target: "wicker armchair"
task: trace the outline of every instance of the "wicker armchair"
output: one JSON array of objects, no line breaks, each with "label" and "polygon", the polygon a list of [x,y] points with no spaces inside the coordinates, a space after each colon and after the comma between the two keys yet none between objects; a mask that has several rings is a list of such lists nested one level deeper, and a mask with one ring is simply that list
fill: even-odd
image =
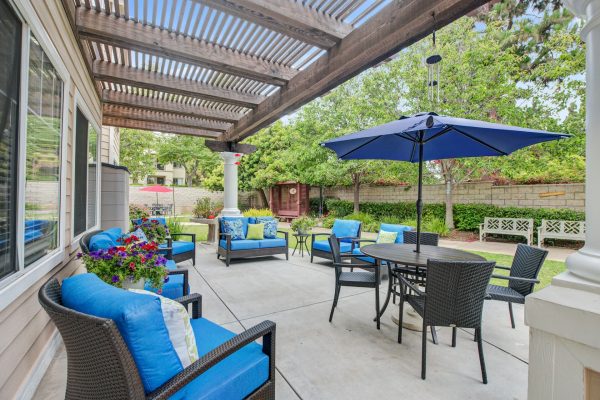
[{"label": "wicker armchair", "polygon": [[428,260],[426,292],[422,291],[403,275],[399,275],[401,291],[400,296],[398,342],[402,343],[402,323],[404,302],[408,302],[423,319],[422,334],[422,359],[421,376],[424,380],[426,376],[426,361],[427,327],[440,326],[452,327],[452,347],[456,347],[456,338],[457,328],[475,328],[475,338],[478,344],[479,356],[483,382],[487,384],[487,377],[483,353],[481,328],[483,305],[486,295],[486,289],[496,262],[450,262],[438,260]]},{"label": "wicker armchair", "polygon": [[515,326],[512,303],[524,304],[526,296],[533,292],[534,287],[539,281],[537,278],[549,251],[543,249],[530,246],[523,244],[518,244],[516,252],[511,267],[495,266],[499,269],[510,271],[510,275],[492,275],[493,278],[508,280],[508,286],[488,285],[488,291],[489,299],[508,302],[509,312],[512,327],[514,330]]},{"label": "wicker armchair", "polygon": [[[246,345],[263,338],[262,350],[269,358],[269,379],[250,395],[247,399],[275,399],[275,324],[270,321],[265,321],[234,337],[206,354],[166,382],[152,393],[145,393],[139,373],[133,358],[114,321],[77,312],[62,305],[61,288],[57,280],[53,279],[42,286],[38,294],[39,301],[58,328],[66,348],[68,361],[67,384],[65,399],[85,399],[89,400],[120,399],[167,399],[222,360],[231,355]],[[192,304],[192,315],[194,319],[202,317],[202,297],[196,293],[177,300],[187,307]]]},{"label": "wicker armchair", "polygon": [[[339,241],[335,234],[328,237],[329,242],[335,270],[335,292],[329,320],[330,323],[333,317],[334,311],[337,305],[341,286],[363,287],[375,289],[375,305],[376,315],[375,320],[377,325],[377,329],[380,329],[379,294],[380,277],[379,270],[379,263],[372,264],[370,263],[359,264],[353,263],[352,264],[343,262],[342,258],[351,258],[352,254],[346,254],[342,255],[340,249]],[[344,272],[342,268],[351,268],[352,272]],[[361,271],[353,271],[353,268],[364,269]]]}]

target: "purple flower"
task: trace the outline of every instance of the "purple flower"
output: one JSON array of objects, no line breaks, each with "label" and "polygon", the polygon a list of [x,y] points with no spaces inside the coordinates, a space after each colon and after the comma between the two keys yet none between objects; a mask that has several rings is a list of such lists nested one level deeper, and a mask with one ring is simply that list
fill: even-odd
[{"label": "purple flower", "polygon": [[78,254],[77,252],[77,258],[79,259],[83,257],[83,253],[79,252]]},{"label": "purple flower", "polygon": [[119,282],[120,278],[118,277],[120,276],[114,275],[112,277],[112,282],[114,283]]}]

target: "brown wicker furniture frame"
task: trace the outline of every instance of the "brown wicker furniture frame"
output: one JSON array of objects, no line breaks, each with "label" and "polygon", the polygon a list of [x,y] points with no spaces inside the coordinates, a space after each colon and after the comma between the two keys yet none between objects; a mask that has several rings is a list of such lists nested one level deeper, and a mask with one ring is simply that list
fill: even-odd
[{"label": "brown wicker furniture frame", "polygon": [[[231,247],[232,240],[230,234],[219,232],[219,243],[217,243],[217,259],[223,257],[227,267],[229,267],[231,259],[235,259],[268,256],[280,254],[285,254],[287,260],[289,260],[289,236],[287,231],[276,231],[284,236],[285,242],[285,246],[282,246],[267,248],[245,249],[241,250],[232,250]],[[221,239],[226,240],[226,248],[223,248],[220,244]]]},{"label": "brown wicker furniture frame", "polygon": [[[216,364],[244,346],[261,338],[263,351],[269,358],[269,379],[246,399],[254,400],[268,400],[275,399],[275,341],[276,325],[270,321],[264,321],[227,341],[202,357],[166,382],[152,393],[145,394],[138,370],[130,352],[113,320],[100,318],[72,310],[62,305],[61,288],[56,279],[51,279],[39,289],[38,300],[56,325],[64,341],[68,359],[66,399],[104,400],[109,399],[131,399],[135,400],[148,399],[167,399]],[[192,318],[200,318],[202,314],[202,295],[192,294],[176,300],[187,307],[192,304]]]}]

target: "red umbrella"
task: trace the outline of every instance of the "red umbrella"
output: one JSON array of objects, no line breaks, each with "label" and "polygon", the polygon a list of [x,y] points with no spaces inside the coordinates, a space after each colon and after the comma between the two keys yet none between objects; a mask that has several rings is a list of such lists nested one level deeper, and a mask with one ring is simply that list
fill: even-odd
[{"label": "red umbrella", "polygon": [[160,185],[154,185],[152,186],[145,187],[141,189],[140,190],[140,191],[149,192],[155,192],[157,200],[156,201],[158,205],[158,193],[163,193],[172,192],[173,190],[167,187]]}]

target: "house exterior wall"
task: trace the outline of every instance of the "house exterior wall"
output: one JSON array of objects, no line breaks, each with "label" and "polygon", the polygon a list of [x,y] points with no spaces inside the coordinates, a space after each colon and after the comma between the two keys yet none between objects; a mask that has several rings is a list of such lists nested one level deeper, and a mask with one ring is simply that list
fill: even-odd
[{"label": "house exterior wall", "polygon": [[[159,177],[164,179],[164,185],[174,185],[174,180],[178,180],[177,181],[176,185],[185,185],[185,179],[186,177],[184,168],[179,166],[175,166],[171,163],[163,165],[163,169],[157,169],[151,174],[142,178],[141,180],[142,184],[156,184],[156,178]],[[133,183],[131,179],[130,178],[130,183]]]},{"label": "house exterior wall", "polygon": [[119,165],[120,134],[119,128],[106,126],[103,126],[102,129],[100,142],[101,148],[101,162],[106,163],[113,165]]},{"label": "house exterior wall", "polygon": [[[66,160],[66,167],[61,167],[61,175],[66,177],[64,204],[64,251],[62,256],[43,269],[26,271],[7,286],[0,286],[0,366],[0,399],[30,398],[52,357],[52,352],[60,342],[56,329],[38,302],[37,293],[42,284],[52,277],[61,279],[74,273],[81,266],[74,260],[77,244],[72,242],[72,190],[74,127],[74,119],[76,103],[84,103],[89,112],[90,123],[101,126],[101,104],[85,65],[61,2],[56,0],[11,0],[27,23],[43,33],[59,55],[69,75],[68,82],[64,82],[63,103],[67,109],[63,126],[66,125],[62,140],[67,142],[62,155]],[[41,271],[47,271],[46,273],[39,277]]]}]

